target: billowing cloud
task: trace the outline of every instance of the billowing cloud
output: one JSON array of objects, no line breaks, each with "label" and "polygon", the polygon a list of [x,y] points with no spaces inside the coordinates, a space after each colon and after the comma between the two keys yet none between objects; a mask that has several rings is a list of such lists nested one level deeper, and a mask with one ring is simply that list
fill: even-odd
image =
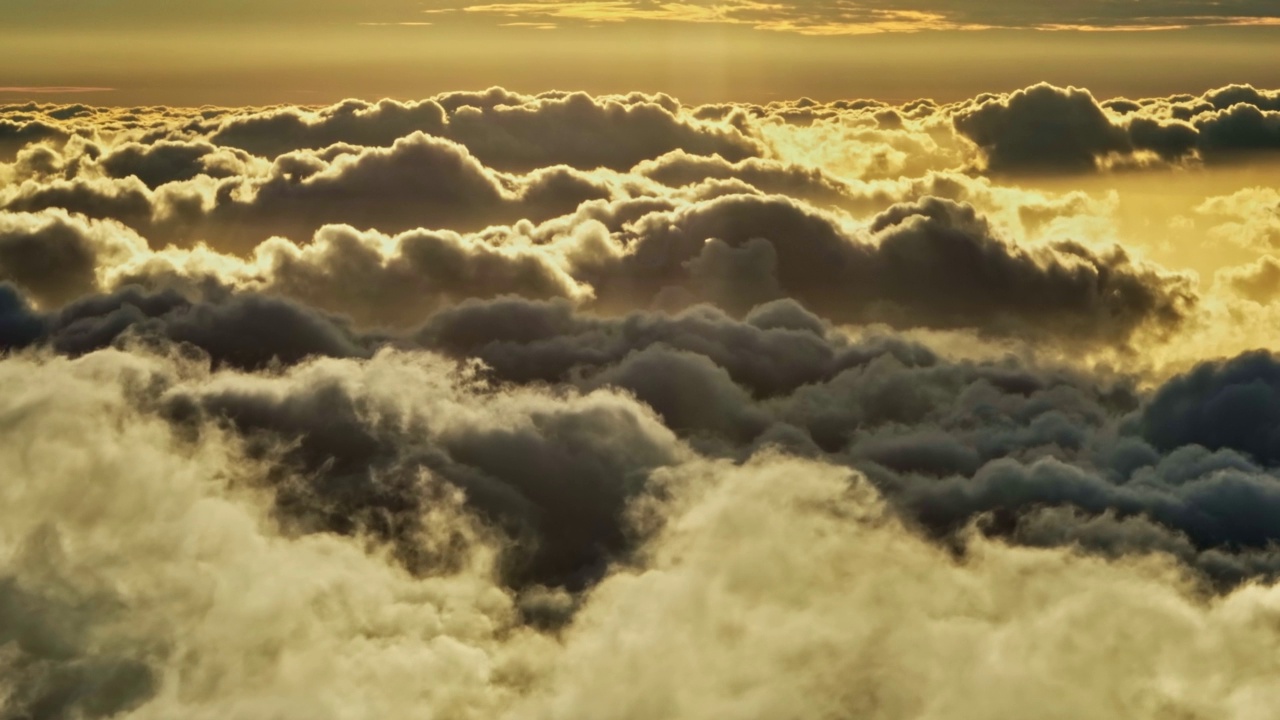
[{"label": "billowing cloud", "polygon": [[1275,108],[1280,94],[1259,91],[1249,86],[1235,86],[1214,91],[1199,98],[1183,97],[1134,103],[1100,103],[1086,90],[1041,84],[1003,96],[986,96],[961,104],[953,119],[958,130],[981,147],[988,169],[997,172],[1024,173],[1056,173],[1089,171],[1102,167],[1139,165],[1156,161],[1183,161],[1194,157],[1207,162],[1237,162],[1252,159],[1256,153],[1280,150],[1280,115]]},{"label": "billowing cloud", "polygon": [[[577,599],[545,589],[515,595],[495,581],[494,559],[504,546],[427,473],[417,477],[429,504],[414,541],[422,554],[448,560],[412,575],[354,538],[282,528],[265,515],[252,486],[271,479],[270,463],[211,425],[194,444],[136,406],[136,381],[206,385],[211,393],[256,385],[239,376],[211,377],[153,358],[109,352],[73,362],[11,360],[1,370],[7,385],[20,372],[26,391],[4,396],[5,417],[21,407],[23,434],[7,433],[0,449],[15,472],[7,483],[3,540],[19,549],[6,564],[3,619],[8,642],[5,711],[17,715],[53,708],[62,716],[262,714],[343,717],[428,710],[464,717],[594,717],[623,706],[631,717],[703,717],[740,708],[742,686],[751,686],[752,708],[785,712],[924,712],[938,702],[960,717],[1021,711],[1049,700],[1076,713],[1160,717],[1173,710],[1250,717],[1271,704],[1272,588],[1252,585],[1212,600],[1199,595],[1169,562],[1152,557],[1105,560],[1057,549],[1023,549],[969,535],[958,554],[926,541],[898,521],[866,482],[847,470],[766,453],[746,465],[690,459],[650,473],[647,499],[633,505],[628,524],[641,542],[631,561],[611,567],[590,593]],[[491,403],[523,405],[518,396],[450,406],[446,388],[431,418],[446,434],[480,432]],[[508,431],[554,432],[554,418],[503,412]],[[529,613],[572,612],[554,636],[524,622]],[[366,386],[402,393],[394,362],[366,377]],[[991,693],[989,687],[1013,676],[1028,693]],[[582,429],[608,430],[591,416]],[[413,682],[426,670],[439,682]],[[915,680],[931,677],[926,694]]]},{"label": "billowing cloud", "polygon": [[698,154],[719,154],[735,161],[761,153],[760,146],[734,129],[683,115],[680,103],[667,96],[638,94],[594,98],[584,93],[548,93],[536,96],[522,95],[495,88],[482,93],[449,93],[421,103],[400,103],[386,99],[374,105],[352,100],[311,113],[282,109],[222,119],[209,137],[211,142],[273,156],[292,150],[325,147],[338,143],[385,147],[417,131],[458,141],[483,162],[498,169],[524,171],[558,163],[585,169],[604,167],[620,170],[670,151],[683,150]]},{"label": "billowing cloud", "polygon": [[121,262],[146,250],[145,240],[116,223],[87,221],[60,211],[48,211],[36,214],[16,213],[0,213],[0,279],[15,283],[41,303],[59,304],[96,289],[98,268]]},{"label": "billowing cloud", "polygon": [[[1274,613],[1280,564],[1280,365],[1262,333],[1276,321],[1275,193],[1256,178],[1269,167],[1278,94],[1238,84],[1194,96],[1099,100],[1086,90],[1040,85],[956,103],[796,100],[690,107],[662,94],[453,92],[418,101],[349,101],[322,108],[101,108],[31,103],[0,108],[0,701],[3,718],[469,718],[948,717],[1032,716],[1048,702],[1070,717],[1265,717],[1275,705]],[[616,5],[610,13],[720,13],[719,22],[831,22],[828,9]],[[1090,26],[1191,23],[1191,9],[1138,21],[1110,5],[1075,4]],[[954,6],[925,9],[944,23],[1004,25],[1010,11]],[[1133,189],[1196,186],[1134,221]],[[1228,249],[1219,265],[1184,267],[1179,257]],[[865,18],[916,23],[885,3]],[[1045,6],[1026,15],[1045,27],[1066,10]],[[1237,3],[1212,22],[1262,17]]]},{"label": "billowing cloud", "polygon": [[975,327],[996,332],[1027,331],[1048,320],[1058,336],[1084,335],[1123,336],[1144,322],[1176,323],[1187,305],[1195,300],[1183,280],[1132,264],[1121,250],[1102,256],[1077,243],[1030,250],[1004,242],[972,207],[934,198],[893,206],[874,218],[861,232],[847,233],[836,220],[779,197],[727,196],[698,206],[644,218],[632,227],[633,249],[619,260],[619,270],[586,268],[583,276],[603,273],[596,292],[603,304],[635,304],[666,293],[677,304],[683,296],[708,300],[738,313],[779,297],[795,297],[825,317],[844,322],[884,322],[898,326]]}]

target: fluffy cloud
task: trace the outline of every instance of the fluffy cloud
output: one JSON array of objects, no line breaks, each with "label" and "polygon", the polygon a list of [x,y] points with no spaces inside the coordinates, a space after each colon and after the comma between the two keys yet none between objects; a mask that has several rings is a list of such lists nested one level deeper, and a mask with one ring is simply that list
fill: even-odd
[{"label": "fluffy cloud", "polygon": [[982,151],[987,167],[994,172],[1025,173],[1053,173],[1090,171],[1100,167],[1198,159],[1208,162],[1236,162],[1253,159],[1257,153],[1280,150],[1280,116],[1275,108],[1277,93],[1264,93],[1248,86],[1230,86],[1195,99],[1189,96],[1130,103],[1117,102],[1101,104],[1086,90],[1042,84],[1009,94],[984,96],[960,105],[953,115],[957,130],[975,142]]},{"label": "fluffy cloud", "polygon": [[[1272,193],[1249,174],[1266,165],[1277,95],[1242,85],[1173,98],[1098,101],[1086,91],[1042,86],[953,104],[807,100],[688,108],[664,95],[449,93],[416,102],[347,102],[321,109],[113,109],[33,104],[0,108],[0,526],[0,717],[245,717],[678,718],[755,715],[979,718],[1033,714],[1047,701],[1069,716],[1262,718],[1274,704],[1275,585],[1280,575],[1280,362],[1267,350],[1214,359],[1213,338],[1273,322]],[[1239,254],[1208,283],[1164,261],[1187,249],[1148,243],[1143,227],[1199,233]],[[1130,223],[1129,184],[1205,178],[1180,215]]]},{"label": "fluffy cloud", "polygon": [[1032,249],[1017,246],[996,237],[988,223],[969,206],[933,198],[893,206],[871,220],[860,232],[847,232],[837,220],[782,198],[730,196],[673,212],[652,214],[632,226],[633,249],[614,268],[582,268],[582,276],[591,280],[603,305],[641,305],[661,292],[681,303],[677,290],[737,312],[780,297],[794,297],[825,317],[842,322],[882,322],[905,327],[974,327],[997,333],[1032,332],[1049,321],[1059,337],[1084,336],[1123,337],[1145,322],[1174,325],[1195,297],[1183,279],[1135,264],[1118,248],[1103,256],[1073,242]]},{"label": "fluffy cloud", "polygon": [[595,98],[583,93],[549,93],[537,96],[519,95],[495,87],[484,93],[452,93],[418,103],[398,103],[387,99],[374,105],[352,100],[310,114],[284,109],[222,119],[209,137],[210,142],[271,156],[298,149],[321,148],[338,143],[385,147],[417,131],[458,141],[485,164],[499,169],[525,171],[559,163],[586,169],[601,167],[624,170],[639,162],[677,149],[699,154],[718,154],[735,161],[761,153],[761,146],[733,128],[687,116],[678,102],[667,96],[636,94]]},{"label": "fluffy cloud", "polygon": [[1205,363],[1162,388],[1154,398],[1144,417],[1145,434],[1158,446],[1171,447],[1194,443],[1212,449],[1229,448],[1239,450],[1268,465],[1280,459],[1279,405],[1275,400],[1276,387],[1280,382],[1280,365],[1271,354],[1259,351],[1234,358],[1229,361]]},{"label": "fluffy cloud", "polygon": [[97,286],[99,268],[122,263],[129,258],[146,250],[146,242],[115,222],[90,222],[59,211],[49,211],[37,214],[15,213],[0,213],[0,278],[17,284],[40,303],[59,304],[91,291]]},{"label": "fluffy cloud", "polygon": [[[254,457],[234,437],[207,424],[194,444],[136,405],[160,387],[204,387],[200,394],[249,389],[243,376],[210,377],[157,358],[106,352],[76,361],[5,360],[2,382],[24,388],[3,398],[5,416],[22,412],[22,433],[6,433],[0,449],[13,472],[6,483],[2,540],[15,550],[6,562],[1,619],[6,636],[5,713],[95,716],[270,714],[279,717],[371,717],[424,710],[462,717],[596,717],[625,708],[625,718],[690,717],[741,712],[745,686],[751,710],[795,714],[858,712],[975,717],[1029,711],[1048,700],[1074,714],[1158,717],[1181,711],[1247,719],[1273,704],[1274,589],[1255,585],[1209,600],[1166,562],[1150,556],[1105,561],[1064,550],[1023,549],[969,535],[958,553],[929,543],[898,521],[864,480],[841,468],[766,454],[745,465],[690,459],[649,474],[650,491],[631,505],[628,524],[641,542],[630,561],[610,568],[591,592],[575,600],[545,590],[515,595],[494,581],[494,559],[504,546],[428,474],[417,476],[428,497],[414,546],[450,561],[413,575],[357,539],[281,527],[270,519],[253,487],[272,478],[270,458]],[[492,403],[522,405],[515,397],[436,407],[431,419],[468,432],[481,428]],[[525,623],[527,613],[566,605],[578,607],[554,635]],[[364,383],[398,393],[404,389],[390,358],[371,364]],[[498,413],[511,428],[552,429],[529,415]],[[1013,681],[1026,692],[990,693],[991,685]]]},{"label": "fluffy cloud", "polygon": [[[655,411],[663,424],[702,453],[742,459],[769,445],[865,472],[907,518],[943,538],[990,512],[1004,518],[992,531],[1044,544],[1049,537],[1109,552],[1129,530],[1146,539],[1133,545],[1150,549],[1153,536],[1217,582],[1229,584],[1279,568],[1264,555],[1280,528],[1248,508],[1266,506],[1280,484],[1262,464],[1270,459],[1251,446],[1247,431],[1219,420],[1182,420],[1166,407],[1175,401],[1188,413],[1217,412],[1224,402],[1211,395],[1176,401],[1186,380],[1169,382],[1136,417],[1145,399],[1129,385],[1024,362],[950,360],[925,345],[893,334],[845,335],[789,300],[761,306],[741,321],[707,306],[677,314],[635,313],[623,318],[592,317],[567,303],[504,298],[441,310],[412,336],[357,334],[341,319],[286,301],[251,294],[193,303],[172,292],[149,296],[134,290],[78,301],[55,314],[37,315],[16,298],[9,301],[3,343],[13,348],[35,343],[72,355],[107,346],[195,349],[182,355],[249,370],[296,364],[284,379],[225,381],[219,391],[168,392],[167,413],[187,425],[195,418],[226,418],[243,434],[293,448],[285,458],[316,479],[285,505],[322,526],[348,530],[362,513],[374,512],[381,531],[401,543],[402,511],[424,502],[404,475],[427,468],[466,489],[469,498],[523,536],[538,526],[511,499],[513,485],[541,506],[540,490],[526,487],[525,468],[499,459],[505,453],[444,434],[425,411],[435,400],[380,395],[365,382],[350,383],[341,364],[312,364],[306,357],[363,358],[387,346],[443,352],[461,361],[481,360],[488,381],[593,393],[621,388]],[[546,541],[560,560],[535,559],[532,572],[543,580],[595,572],[575,541]],[[618,502],[597,499],[592,506],[606,513],[589,532],[599,548],[625,548],[617,529]],[[443,364],[413,365],[407,357],[379,361],[370,371],[397,373],[406,386],[445,372]],[[1019,518],[1047,505],[1078,511],[1048,527],[1040,515],[1029,530]],[[1212,428],[1224,441],[1167,429],[1183,425]],[[586,461],[586,439],[576,438],[578,459],[609,473],[605,458]],[[1125,520],[1115,531],[1098,530],[1110,512]],[[563,518],[554,526],[572,535]]]},{"label": "fluffy cloud", "polygon": [[216,153],[201,145],[156,145],[144,157],[133,144],[115,151],[100,162],[109,175],[129,174],[123,178],[85,177],[47,182],[29,180],[11,189],[4,204],[11,210],[28,211],[61,208],[96,218],[118,220],[159,241],[191,244],[199,239],[242,252],[274,235],[305,238],[326,223],[344,223],[396,232],[418,227],[476,229],[492,223],[528,218],[539,220],[567,213],[586,200],[613,196],[607,181],[564,167],[547,167],[519,177],[488,170],[458,144],[415,133],[399,139],[389,148],[362,148],[339,144],[319,153],[299,152],[280,156],[260,174],[239,175],[230,164],[248,165],[243,157]]}]

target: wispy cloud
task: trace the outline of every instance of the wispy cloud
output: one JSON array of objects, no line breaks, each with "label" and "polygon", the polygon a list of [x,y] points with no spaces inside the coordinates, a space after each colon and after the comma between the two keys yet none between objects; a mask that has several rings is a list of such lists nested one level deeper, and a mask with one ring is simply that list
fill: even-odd
[{"label": "wispy cloud", "polygon": [[758,0],[683,1],[658,3],[641,0],[575,0],[568,2],[528,0],[516,2],[460,3],[452,7],[424,10],[432,14],[453,12],[598,23],[641,21],[707,23],[748,26],[756,29],[812,35],[849,35],[936,30],[1024,29],[1094,31],[1152,31],[1214,26],[1280,25],[1280,9],[1273,4],[1238,0],[1234,2],[1188,2],[1155,9],[1145,4],[1118,5],[1100,0],[1078,0],[1050,5],[1011,4],[996,6],[976,2],[835,0],[795,3],[777,3]]},{"label": "wispy cloud", "polygon": [[87,86],[0,86],[0,93],[45,94],[61,94],[107,92],[114,91],[116,88]]}]

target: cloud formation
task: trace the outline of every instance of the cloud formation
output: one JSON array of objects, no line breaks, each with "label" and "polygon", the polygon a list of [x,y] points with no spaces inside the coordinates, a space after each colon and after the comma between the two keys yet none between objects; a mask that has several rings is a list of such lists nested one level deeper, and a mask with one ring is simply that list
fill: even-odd
[{"label": "cloud formation", "polygon": [[[6,361],[6,385],[20,371],[29,390],[5,397],[5,418],[21,407],[23,436],[7,433],[0,448],[17,472],[6,485],[4,541],[20,548],[5,570],[6,713],[106,716],[249,714],[344,717],[428,710],[468,717],[593,717],[623,706],[631,717],[702,717],[741,708],[741,687],[751,686],[751,708],[792,712],[919,713],[939,702],[952,715],[1016,712],[1049,699],[1075,713],[1161,717],[1172,711],[1250,717],[1271,706],[1272,589],[1254,585],[1211,600],[1198,594],[1170,563],[1152,557],[1106,560],[1056,549],[1022,549],[970,535],[960,558],[903,527],[862,478],[832,466],[765,453],[746,465],[691,459],[651,474],[649,499],[634,506],[628,524],[641,540],[632,561],[615,566],[579,601],[545,589],[516,595],[495,582],[492,562],[502,543],[425,474],[419,480],[434,499],[417,536],[418,547],[451,560],[425,574],[410,574],[353,538],[284,530],[263,513],[252,488],[272,473],[270,459],[251,456],[233,434],[208,426],[193,444],[135,405],[171,381],[237,388],[249,378],[208,376],[160,358],[108,352],[75,361]],[[573,615],[554,637],[524,623],[522,617],[557,610]],[[485,405],[432,414],[474,430]],[[989,687],[1012,676],[1030,691],[992,694]],[[919,692],[921,675],[931,678],[929,694]],[[412,682],[425,670],[440,682]],[[66,455],[72,432],[79,452]],[[162,380],[149,391],[136,381]]]},{"label": "cloud formation", "polygon": [[[322,108],[111,108],[33,103],[0,107],[0,615],[0,716],[60,719],[189,717],[376,718],[420,714],[452,718],[987,717],[1035,714],[1047,701],[1069,717],[1264,717],[1275,704],[1275,612],[1280,566],[1280,359],[1246,328],[1275,326],[1275,192],[1253,179],[1272,162],[1277,93],[1236,85],[1193,96],[1099,100],[1086,90],[1040,85],[955,103],[799,100],[690,107],[662,94],[458,92],[410,102],[353,100]],[[1131,183],[1185,184],[1203,185],[1133,222]],[[1205,248],[1235,253],[1206,272],[1177,264],[1180,238],[1195,232]],[[977,9],[936,10],[979,23]]]}]

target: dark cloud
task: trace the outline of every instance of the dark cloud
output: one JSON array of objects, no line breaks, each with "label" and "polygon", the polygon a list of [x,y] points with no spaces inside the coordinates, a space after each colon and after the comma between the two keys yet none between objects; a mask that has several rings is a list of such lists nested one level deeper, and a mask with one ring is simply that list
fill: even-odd
[{"label": "dark cloud", "polygon": [[1149,554],[1159,554],[1174,557],[1222,585],[1228,587],[1251,580],[1271,581],[1280,576],[1280,556],[1271,547],[1224,551],[1216,548],[1201,549],[1185,534],[1140,516],[1121,517],[1109,511],[1100,515],[1086,515],[1075,509],[1066,507],[1052,507],[1032,511],[1017,519],[1013,535],[1019,542],[1034,546],[1051,547],[1075,546],[1111,558]]},{"label": "dark cloud", "polygon": [[1182,162],[1197,158],[1205,162],[1237,162],[1256,159],[1256,153],[1276,150],[1280,145],[1280,94],[1260,91],[1250,86],[1227,86],[1199,97],[1183,96],[1142,101],[1097,102],[1087,91],[1041,84],[1006,95],[988,95],[960,105],[952,114],[956,129],[979,146],[989,170],[998,173],[1068,173],[1090,171],[1115,163],[1122,167],[1143,162],[1139,152],[1148,151],[1164,162]]},{"label": "dark cloud", "polygon": [[[1159,389],[1136,416],[1142,396],[1125,383],[1107,384],[1079,375],[1008,361],[979,363],[948,361],[922,346],[890,336],[871,336],[852,343],[789,300],[764,306],[742,321],[706,307],[676,315],[638,314],[612,320],[575,315],[567,305],[503,299],[483,303],[473,302],[440,313],[427,324],[419,341],[462,357],[480,357],[504,380],[622,387],[661,413],[665,423],[706,451],[735,454],[775,443],[797,452],[847,464],[865,471],[909,518],[936,533],[951,533],[980,517],[995,516],[991,530],[1039,544],[1077,544],[1092,551],[1123,554],[1121,548],[1170,551],[1227,586],[1258,574],[1271,577],[1277,568],[1267,549],[1280,535],[1269,509],[1280,496],[1280,480],[1232,448],[1271,460],[1247,438],[1266,435],[1267,419],[1221,403],[1224,392],[1201,391],[1191,406],[1185,379],[1176,379]],[[1188,424],[1171,407],[1223,412],[1195,425],[1222,437],[1170,431]],[[1255,408],[1269,408],[1266,396],[1244,390]]]},{"label": "dark cloud", "polygon": [[0,161],[7,161],[12,159],[20,149],[30,144],[47,140],[62,141],[68,139],[68,134],[58,127],[38,120],[26,122],[0,117]]},{"label": "dark cloud", "polygon": [[153,144],[130,143],[114,149],[100,160],[102,166],[113,178],[135,177],[152,189],[170,182],[189,180],[199,175],[208,175],[212,177],[229,177],[235,173],[208,162],[208,157],[219,151],[216,147],[207,143],[172,141],[161,141]]},{"label": "dark cloud", "polygon": [[36,215],[0,213],[0,280],[11,282],[22,288],[40,303],[57,305],[95,289],[99,249],[86,226],[64,213]]},{"label": "dark cloud", "polygon": [[1230,160],[1251,159],[1255,152],[1280,150],[1280,111],[1267,111],[1252,105],[1236,104],[1226,109],[1200,116],[1193,121],[1199,131],[1199,146],[1206,157],[1215,157]]},{"label": "dark cloud", "polygon": [[680,104],[666,96],[631,95],[594,97],[581,93],[551,93],[535,96],[518,95],[496,87],[484,93],[453,93],[416,103],[400,103],[386,99],[376,104],[351,100],[311,113],[285,108],[225,119],[209,137],[210,141],[271,157],[293,150],[322,148],[337,143],[385,147],[416,132],[455,140],[490,167],[522,172],[557,164],[587,169],[604,167],[623,171],[641,161],[678,149],[697,154],[719,154],[733,161],[760,154],[761,145],[738,132],[683,116]]},{"label": "dark cloud", "polygon": [[[909,519],[944,536],[985,515],[1014,520],[992,530],[1039,544],[1072,543],[1110,553],[1124,538],[1104,526],[1113,512],[1121,526],[1191,548],[1178,554],[1217,581],[1231,584],[1276,567],[1261,555],[1280,531],[1266,510],[1279,482],[1230,447],[1261,455],[1241,440],[1215,444],[1193,436],[1163,439],[1150,418],[1174,418],[1165,408],[1182,379],[1160,389],[1141,414],[1144,439],[1133,434],[1132,411],[1141,400],[1133,389],[1015,362],[955,362],[889,334],[851,341],[789,300],[762,306],[741,321],[707,306],[676,314],[638,313],[622,318],[596,318],[576,312],[566,303],[504,298],[442,310],[413,338],[413,344],[485,361],[496,380],[592,389],[621,387],[658,412],[664,424],[706,452],[736,456],[773,443],[865,471]],[[372,402],[336,376],[318,385],[293,385],[285,396],[263,390],[170,397],[168,413],[188,424],[193,415],[229,418],[241,433],[279,439],[310,482],[278,488],[281,512],[307,527],[371,531],[396,542],[407,562],[414,563],[415,517],[434,496],[414,479],[425,469],[465,489],[475,505],[539,550],[511,570],[522,581],[544,582],[592,576],[601,558],[628,547],[617,526],[624,490],[594,487],[617,469],[575,444],[574,465],[551,449],[516,452],[526,441],[506,430],[444,440],[445,450],[412,439],[432,433],[429,417]],[[355,356],[368,352],[334,320],[290,304],[249,296],[206,307],[163,295],[146,298],[133,291],[69,306],[54,320],[55,349],[78,351],[105,341],[86,330],[102,326],[112,338],[131,322],[135,338],[148,332],[193,344],[237,366],[256,367],[270,357],[294,363],[305,355]],[[546,514],[567,501],[532,483],[531,471],[581,488],[604,515],[591,519]],[[1068,508],[1067,520],[1017,520],[1037,508]],[[605,416],[593,420],[618,443],[631,435]],[[570,483],[563,473],[586,474]],[[1233,427],[1211,418],[1212,427]]]},{"label": "dark cloud", "polygon": [[1259,462],[1270,465],[1280,459],[1280,364],[1270,353],[1257,350],[1226,361],[1203,363],[1193,370],[1166,383],[1155,395],[1143,416],[1143,434],[1158,448],[1172,448],[1189,444],[1197,444],[1213,449],[1234,449],[1248,454]]},{"label": "dark cloud", "polygon": [[52,346],[61,352],[82,353],[110,345],[125,333],[136,340],[155,336],[193,345],[207,353],[214,363],[250,369],[267,367],[271,362],[296,363],[311,356],[356,357],[368,355],[372,339],[357,337],[343,320],[285,299],[249,294],[237,294],[203,302],[191,302],[174,291],[148,294],[133,287],[107,295],[83,298],[61,308],[52,319],[50,331]]},{"label": "dark cloud", "polygon": [[824,317],[843,322],[885,322],[902,327],[972,327],[999,334],[1050,331],[1055,337],[1124,337],[1146,322],[1171,328],[1196,300],[1186,279],[1133,263],[1119,247],[1103,255],[1071,242],[1033,250],[1004,242],[971,206],[933,198],[892,207],[872,220],[864,237],[849,237],[834,221],[783,198],[730,196],[671,213],[656,213],[636,223],[630,231],[631,250],[615,268],[583,268],[575,274],[591,282],[604,306],[644,304],[662,292],[677,303],[683,302],[668,289],[676,287],[692,299],[709,300],[735,313],[783,296],[794,297]]},{"label": "dark cloud", "polygon": [[74,356],[105,348],[178,343],[197,349],[216,366],[230,366],[245,369],[264,369],[277,364],[295,364],[309,357],[367,357],[389,338],[353,332],[345,318],[331,315],[287,299],[206,286],[203,299],[193,300],[175,290],[147,291],[129,286],[108,294],[86,295],[48,313],[35,310],[19,290],[6,283],[0,286],[0,349],[16,349],[39,346]]},{"label": "dark cloud", "polygon": [[851,193],[846,184],[817,168],[794,165],[758,158],[750,158],[734,163],[717,156],[693,155],[681,149],[635,166],[634,171],[673,187],[690,185],[709,179],[739,179],[766,193],[790,196],[820,204],[834,204],[846,201]]},{"label": "dark cloud", "polygon": [[[543,168],[520,177],[490,171],[458,144],[417,133],[396,140],[390,148],[331,147],[319,153],[301,152],[278,157],[265,176],[239,176],[231,165],[245,159],[217,156],[211,147],[183,143],[151,146],[144,152],[130,145],[103,158],[103,167],[125,179],[76,179],[24,184],[7,202],[8,210],[33,212],[56,207],[95,218],[119,220],[159,243],[191,244],[202,240],[236,252],[246,252],[273,235],[299,239],[309,237],[324,224],[341,223],[393,232],[422,227],[478,230],[490,224],[526,219],[541,220],[568,213],[586,200],[612,197],[609,183],[566,167]],[[199,177],[222,178],[207,185],[169,184],[156,193],[155,186]]]},{"label": "dark cloud", "polygon": [[324,148],[339,143],[377,147],[389,147],[400,138],[418,132],[440,135],[446,124],[445,110],[433,100],[403,103],[385,99],[375,104],[352,99],[314,112],[306,112],[291,108],[281,108],[220,119],[216,130],[208,137],[212,143],[246,150],[260,156],[273,157],[295,150]]},{"label": "dark cloud", "polygon": [[285,443],[284,461],[302,474],[277,488],[276,508],[288,522],[311,531],[368,532],[392,543],[409,567],[424,571],[449,558],[420,556],[417,543],[427,509],[438,500],[423,479],[427,473],[465,491],[470,504],[521,542],[507,562],[510,583],[580,584],[600,574],[611,554],[623,552],[625,537],[622,516],[627,499],[642,490],[647,471],[679,461],[684,453],[673,435],[638,405],[607,393],[558,398],[533,393],[513,396],[486,395],[482,388],[419,388],[413,395],[434,399],[423,405],[404,405],[396,397],[367,391],[346,381],[339,366],[317,366],[276,382],[166,394],[167,414],[187,424],[204,417],[225,419],[239,431],[269,444]]},{"label": "dark cloud", "polygon": [[318,233],[312,245],[299,253],[290,245],[279,245],[280,252],[270,255],[271,276],[267,288],[337,312],[348,314],[366,325],[406,325],[420,323],[434,308],[469,297],[491,297],[515,292],[530,298],[579,297],[584,291],[546,256],[533,251],[512,250],[450,232],[410,231],[393,238],[394,249],[387,253],[381,245],[388,239],[372,233],[361,233],[345,226],[331,226]]},{"label": "dark cloud", "polygon": [[0,352],[26,347],[38,341],[45,334],[45,322],[43,317],[31,307],[25,296],[11,283],[0,283]]},{"label": "dark cloud", "polygon": [[1064,90],[1044,83],[1003,97],[980,98],[972,106],[958,113],[954,120],[957,129],[976,143],[984,152],[989,170],[996,172],[1074,172],[1094,170],[1100,158],[1110,153],[1124,153],[1133,150],[1125,131],[1112,121],[1087,91],[1071,88]]},{"label": "dark cloud", "polygon": [[908,362],[932,363],[936,358],[927,348],[889,337],[852,345],[823,321],[790,299],[758,306],[740,321],[711,306],[697,306],[674,315],[640,311],[620,317],[595,317],[577,312],[565,301],[539,302],[516,298],[501,298],[489,301],[470,301],[436,312],[416,335],[419,344],[457,356],[479,358],[502,379],[524,383],[537,381],[559,383],[571,380],[575,371],[611,367],[636,352],[657,347],[681,351],[706,358],[757,398],[785,394],[802,386],[827,379],[840,370],[867,362],[872,357],[888,352]]}]

